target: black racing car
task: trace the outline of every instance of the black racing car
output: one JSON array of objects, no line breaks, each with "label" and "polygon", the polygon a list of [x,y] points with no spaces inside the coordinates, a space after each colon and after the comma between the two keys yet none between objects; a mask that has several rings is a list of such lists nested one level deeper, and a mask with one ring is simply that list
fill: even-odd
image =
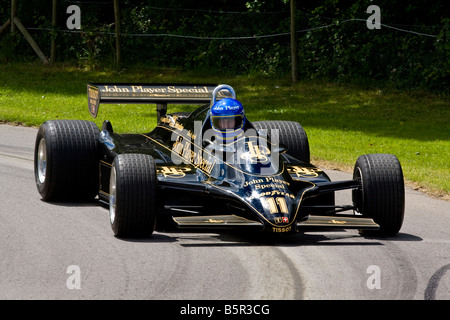
[{"label": "black racing car", "polygon": [[[237,96],[231,86],[164,84],[88,84],[88,104],[90,113],[96,117],[100,103],[140,103],[157,105],[158,125],[150,133],[136,134],[116,134],[109,120],[103,123],[101,130],[93,122],[77,120],[51,120],[42,124],[37,134],[35,152],[35,177],[38,190],[44,201],[81,201],[97,199],[109,207],[111,227],[117,237],[149,236],[155,231],[169,228],[214,229],[245,229],[279,233],[292,233],[313,228],[320,229],[340,228],[355,229],[380,235],[394,236],[401,228],[404,215],[404,184],[401,166],[397,158],[389,154],[371,154],[360,156],[356,161],[352,180],[331,181],[325,172],[310,163],[310,153],[307,135],[299,123],[291,121],[245,121],[244,134],[226,144],[216,140],[211,125],[210,110],[213,103],[223,98]],[[189,113],[167,114],[167,104],[183,104],[202,105]],[[336,205],[334,192],[339,190],[347,190],[352,193],[352,204]]]}]

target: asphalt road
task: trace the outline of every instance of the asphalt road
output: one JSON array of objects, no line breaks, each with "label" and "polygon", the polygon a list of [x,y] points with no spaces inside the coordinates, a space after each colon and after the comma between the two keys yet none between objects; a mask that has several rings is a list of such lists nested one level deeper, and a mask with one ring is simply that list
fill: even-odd
[{"label": "asphalt road", "polygon": [[[400,234],[392,238],[370,238],[360,236],[357,231],[309,232],[286,237],[265,238],[255,235],[171,232],[154,234],[152,238],[141,240],[122,240],[113,236],[109,223],[107,210],[95,203],[77,204],[52,204],[41,201],[35,185],[33,173],[33,157],[36,129],[0,125],[0,299],[238,299],[275,299],[279,300],[318,299],[399,299],[403,300],[450,299],[450,203],[434,199],[407,188],[405,221]],[[329,171],[332,179],[346,179],[350,177],[347,173]],[[348,199],[348,194],[338,194],[341,201]]]}]

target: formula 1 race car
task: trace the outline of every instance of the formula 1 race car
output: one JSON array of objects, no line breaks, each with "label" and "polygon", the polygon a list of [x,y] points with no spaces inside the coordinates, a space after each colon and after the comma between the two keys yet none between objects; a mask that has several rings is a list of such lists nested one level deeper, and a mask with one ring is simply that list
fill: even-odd
[{"label": "formula 1 race car", "polygon": [[[291,121],[248,121],[237,102],[233,106],[222,101],[237,101],[235,90],[226,85],[135,84],[87,84],[89,113],[96,118],[100,103],[124,104],[129,103],[156,104],[158,123],[152,132],[140,134],[116,134],[109,120],[104,122],[100,131],[95,122],[76,120],[51,120],[42,124],[36,138],[34,166],[37,188],[44,201],[81,201],[97,199],[109,208],[111,227],[117,237],[131,237],[150,236],[155,230],[162,231],[170,228],[189,229],[245,229],[287,234],[310,229],[355,229],[380,235],[392,236],[398,233],[403,223],[404,211],[404,183],[402,169],[396,156],[388,154],[371,154],[360,156],[356,161],[352,180],[332,181],[323,170],[310,163],[310,153],[307,135],[299,123]],[[167,104],[202,105],[189,113],[167,114]],[[352,204],[335,205],[335,193],[339,190],[348,190],[352,195]],[[220,131],[214,125],[223,120],[234,120],[239,126]]]}]

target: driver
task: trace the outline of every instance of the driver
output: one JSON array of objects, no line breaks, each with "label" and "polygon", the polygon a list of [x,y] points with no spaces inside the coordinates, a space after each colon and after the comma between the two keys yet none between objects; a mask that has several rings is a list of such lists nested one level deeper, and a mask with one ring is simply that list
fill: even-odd
[{"label": "driver", "polygon": [[214,131],[214,133],[219,143],[223,143],[235,141],[238,137],[242,135],[244,131],[245,117],[243,106],[238,100],[230,98],[224,98],[215,103],[211,108],[211,125]]}]

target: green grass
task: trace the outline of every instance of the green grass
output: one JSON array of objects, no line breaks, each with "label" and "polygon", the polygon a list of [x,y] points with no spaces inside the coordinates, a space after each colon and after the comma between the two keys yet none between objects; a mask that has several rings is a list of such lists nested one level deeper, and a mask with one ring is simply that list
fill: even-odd
[{"label": "green grass", "polygon": [[[313,162],[329,167],[351,170],[358,156],[367,153],[391,153],[397,155],[402,165],[406,179],[417,188],[448,199],[450,191],[450,100],[447,96],[418,91],[405,92],[386,87],[347,85],[324,82],[301,81],[292,85],[287,77],[278,79],[265,77],[260,75],[240,76],[221,75],[216,73],[182,71],[177,69],[154,69],[136,68],[119,72],[111,70],[98,70],[88,71],[69,65],[43,66],[39,64],[0,65],[0,121],[18,123],[29,126],[38,126],[48,119],[83,119],[95,121],[99,126],[106,119],[111,121],[116,132],[149,132],[156,124],[156,107],[152,105],[101,105],[97,119],[92,119],[87,111],[86,82],[156,82],[225,83],[234,87],[250,121],[261,120],[294,120],[300,122],[308,134]],[[169,106],[169,112],[193,110],[193,106]]]}]

